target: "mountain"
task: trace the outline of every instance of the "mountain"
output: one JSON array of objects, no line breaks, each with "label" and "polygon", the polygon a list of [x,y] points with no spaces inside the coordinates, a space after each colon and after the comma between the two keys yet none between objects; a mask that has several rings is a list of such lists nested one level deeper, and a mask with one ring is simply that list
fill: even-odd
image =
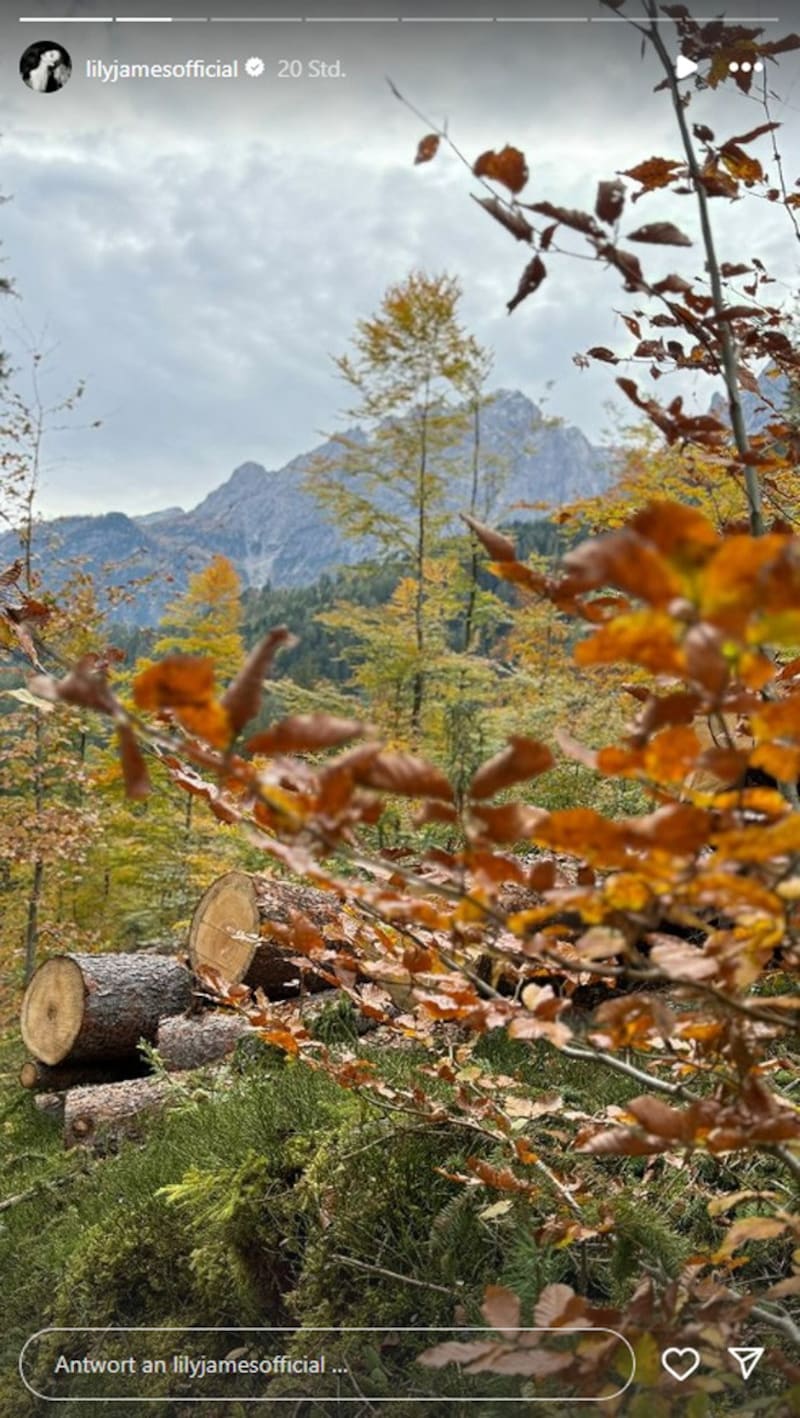
[{"label": "mountain", "polygon": [[[256,462],[245,462],[193,509],[170,508],[133,518],[117,511],[94,516],[70,516],[42,523],[37,531],[38,558],[48,590],[56,590],[76,564],[92,574],[101,587],[138,581],[133,596],[116,607],[115,618],[142,625],[155,623],[168,602],[186,585],[188,577],[218,552],[231,559],[246,586],[305,586],[339,564],[352,564],[370,554],[370,545],[347,543],[325,519],[314,498],[303,489],[303,478],[315,458],[336,458],[337,444],[330,441],[273,471]],[[501,469],[500,490],[480,514],[496,524],[542,516],[542,511],[514,508],[521,501],[536,501],[555,507],[573,499],[601,493],[612,479],[609,451],[592,446],[579,429],[544,419],[539,408],[519,390],[499,390],[483,414],[482,447],[488,461]],[[18,550],[12,533],[0,535],[0,566],[13,559]],[[449,496],[454,518],[467,502],[463,484]],[[386,506],[392,505],[391,486],[387,483]],[[349,438],[365,437],[358,429],[349,431]]]}]

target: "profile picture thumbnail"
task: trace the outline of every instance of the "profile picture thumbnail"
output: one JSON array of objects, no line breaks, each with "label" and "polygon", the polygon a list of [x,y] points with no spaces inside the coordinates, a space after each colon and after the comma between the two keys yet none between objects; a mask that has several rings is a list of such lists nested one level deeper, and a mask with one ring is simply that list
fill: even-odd
[{"label": "profile picture thumbnail", "polygon": [[19,68],[22,79],[27,86],[36,92],[51,93],[61,90],[71,77],[72,63],[69,53],[61,44],[47,40],[40,40],[29,45],[21,56]]}]

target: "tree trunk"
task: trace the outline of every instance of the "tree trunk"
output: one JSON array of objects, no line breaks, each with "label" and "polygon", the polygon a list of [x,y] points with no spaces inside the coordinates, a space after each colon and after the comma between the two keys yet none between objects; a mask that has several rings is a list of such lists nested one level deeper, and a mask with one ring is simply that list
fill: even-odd
[{"label": "tree trunk", "polygon": [[64,1118],[64,1104],[65,1094],[61,1092],[44,1092],[36,1094],[33,1100],[34,1106],[38,1112],[62,1125]]},{"label": "tree trunk", "polygon": [[233,871],[216,880],[200,899],[189,929],[189,956],[194,972],[210,968],[231,984],[243,983],[252,988],[260,988],[272,999],[286,998],[306,990],[324,989],[330,984],[314,968],[310,959],[295,958],[289,941],[293,912],[301,913],[325,938],[326,943],[334,948],[349,944],[344,915],[338,898],[331,893],[266,877]]},{"label": "tree trunk", "polygon": [[187,969],[172,958],[129,954],[95,956],[58,955],[40,965],[24,994],[21,1015],[21,1032],[26,1047],[35,1058],[48,1065],[114,1059],[135,1053],[141,1039],[153,1042],[161,1016],[185,1012],[192,998],[192,979]]},{"label": "tree trunk", "polygon": [[71,1089],[64,1096],[64,1141],[67,1148],[80,1145],[99,1151],[112,1149],[119,1138],[136,1133],[143,1113],[157,1111],[165,1105],[170,1091],[169,1080],[153,1079],[130,1080],[107,1085]]},{"label": "tree trunk", "polygon": [[195,1016],[174,1016],[160,1020],[156,1039],[156,1047],[162,1061],[168,1070],[190,1070],[224,1057],[233,1051],[239,1039],[252,1031],[246,1019],[238,1015],[219,1012]]},{"label": "tree trunk", "polygon": [[33,1057],[25,1061],[20,1069],[19,1080],[23,1088],[37,1092],[56,1092],[83,1085],[97,1085],[144,1076],[150,1069],[140,1053],[132,1053],[98,1063],[63,1063],[53,1066],[44,1063]]}]

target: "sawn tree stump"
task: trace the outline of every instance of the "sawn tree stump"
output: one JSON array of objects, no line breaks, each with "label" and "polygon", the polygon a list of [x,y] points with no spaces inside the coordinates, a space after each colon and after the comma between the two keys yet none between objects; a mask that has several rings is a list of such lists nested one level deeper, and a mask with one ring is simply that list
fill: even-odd
[{"label": "sawn tree stump", "polygon": [[210,966],[232,984],[244,983],[251,988],[261,988],[269,998],[280,999],[299,993],[301,989],[316,990],[328,987],[330,982],[321,977],[310,962],[299,966],[292,961],[293,952],[280,928],[291,926],[293,912],[301,912],[332,946],[349,944],[342,907],[335,895],[309,886],[293,884],[263,876],[231,871],[215,881],[204,894],[195,911],[189,931],[189,956],[195,973]]},{"label": "sawn tree stump", "polygon": [[141,1038],[153,1043],[161,1016],[186,1012],[192,997],[192,979],[188,970],[172,958],[132,954],[88,955],[56,955],[42,964],[34,975],[24,994],[21,1015],[21,1033],[27,1049],[46,1065],[103,1060],[134,1054]]}]

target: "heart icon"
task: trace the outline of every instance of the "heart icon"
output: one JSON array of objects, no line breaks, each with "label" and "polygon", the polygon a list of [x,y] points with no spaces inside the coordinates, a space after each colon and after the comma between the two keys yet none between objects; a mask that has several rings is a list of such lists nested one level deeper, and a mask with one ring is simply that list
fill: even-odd
[{"label": "heart icon", "polygon": [[679,1382],[683,1382],[693,1374],[700,1364],[700,1356],[697,1350],[693,1348],[669,1348],[661,1353],[661,1362],[664,1369]]}]

